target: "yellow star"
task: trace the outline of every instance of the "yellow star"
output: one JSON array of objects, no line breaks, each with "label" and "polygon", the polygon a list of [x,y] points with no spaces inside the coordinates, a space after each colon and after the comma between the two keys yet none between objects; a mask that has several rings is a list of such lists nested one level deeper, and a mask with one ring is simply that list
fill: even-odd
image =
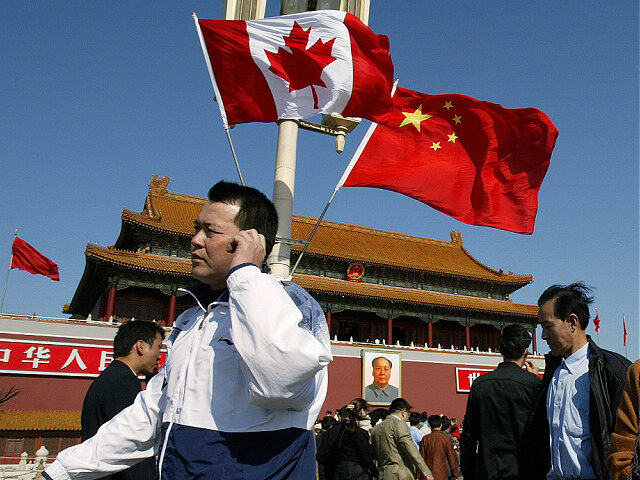
[{"label": "yellow star", "polygon": [[448,142],[450,142],[455,143],[456,141],[459,137],[456,136],[455,132],[451,133],[453,134],[448,135]]},{"label": "yellow star", "polygon": [[446,101],[444,106],[442,107],[448,110],[453,107],[452,103],[450,101]]},{"label": "yellow star", "polygon": [[428,148],[432,148],[434,151],[434,152],[438,150],[436,149],[442,148],[440,144],[440,142],[433,142],[432,146]]},{"label": "yellow star", "polygon": [[460,124],[461,122],[461,116],[457,115],[455,115],[453,119],[453,120],[456,124]]},{"label": "yellow star", "polygon": [[414,125],[418,132],[420,132],[420,123],[423,121],[432,117],[432,115],[426,114],[422,114],[422,104],[413,112],[402,112],[405,118],[400,125],[400,127],[410,124]]}]

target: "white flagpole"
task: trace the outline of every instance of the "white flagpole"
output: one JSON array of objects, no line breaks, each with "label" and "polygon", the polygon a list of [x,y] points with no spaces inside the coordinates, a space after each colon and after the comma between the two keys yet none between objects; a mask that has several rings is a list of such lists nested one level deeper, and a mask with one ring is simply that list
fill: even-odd
[{"label": "white flagpole", "polygon": [[222,121],[232,153],[241,184],[245,185],[239,164],[230,134],[230,130],[224,105],[222,98],[217,85],[204,39],[201,29],[199,25],[198,18],[194,11],[192,14],[200,42],[203,54],[209,73],[211,82],[214,90],[215,98],[218,104]]},{"label": "white flagpole", "polygon": [[[374,122],[372,123],[361,141],[357,149],[342,175],[321,214],[318,218],[316,223],[298,258],[287,279],[290,281],[294,273],[309,245],[326,212],[338,191],[343,185],[357,162],[378,124]],[[392,88],[391,96],[393,97],[399,80],[396,80]]]},{"label": "white flagpole", "polygon": [[[0,302],[0,312],[3,312],[3,308],[6,295],[8,282],[9,278],[9,274],[11,270],[11,267],[13,259],[13,249],[12,251],[6,276],[3,292],[2,298]],[[14,232],[14,240],[16,236],[17,237],[18,230],[16,229]]]}]

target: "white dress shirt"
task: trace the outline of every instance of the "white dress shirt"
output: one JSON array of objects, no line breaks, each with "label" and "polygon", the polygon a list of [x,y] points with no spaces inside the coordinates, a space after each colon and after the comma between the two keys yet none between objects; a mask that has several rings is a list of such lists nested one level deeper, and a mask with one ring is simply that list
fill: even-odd
[{"label": "white dress shirt", "polygon": [[592,453],[590,438],[589,407],[590,388],[588,366],[588,343],[563,361],[554,373],[547,395],[547,415],[549,420],[551,453],[551,469],[547,475],[548,479],[561,478],[571,478],[596,479],[591,463]]}]

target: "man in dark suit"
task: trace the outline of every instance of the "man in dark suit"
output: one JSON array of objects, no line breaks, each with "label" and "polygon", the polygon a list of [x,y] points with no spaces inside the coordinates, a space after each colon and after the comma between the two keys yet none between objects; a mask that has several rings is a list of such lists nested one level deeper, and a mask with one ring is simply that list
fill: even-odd
[{"label": "man in dark suit", "polygon": [[[164,330],[154,322],[134,320],[125,323],[120,326],[114,339],[114,359],[110,364],[91,385],[84,399],[81,420],[82,442],[93,436],[103,424],[134,402],[137,395],[142,389],[138,375],[150,376],[156,373],[162,342],[164,338]],[[113,480],[151,480],[156,478],[155,458],[151,457],[121,472],[102,478]]]},{"label": "man in dark suit", "polygon": [[504,359],[493,371],[479,377],[472,384],[468,399],[461,438],[461,467],[465,480],[482,480],[515,479],[519,476],[518,456],[521,445],[521,437],[527,421],[536,404],[541,387],[541,379],[536,375],[537,367],[528,359],[531,336],[523,325],[516,324],[505,326],[499,340],[499,349]]}]

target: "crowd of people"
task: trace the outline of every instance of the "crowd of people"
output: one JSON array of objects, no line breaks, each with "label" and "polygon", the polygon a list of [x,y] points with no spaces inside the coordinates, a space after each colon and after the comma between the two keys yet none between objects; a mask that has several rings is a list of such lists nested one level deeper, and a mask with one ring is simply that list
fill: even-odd
[{"label": "crowd of people", "polygon": [[[498,341],[503,360],[496,369],[478,378],[472,384],[462,425],[442,414],[428,416],[426,412],[414,412],[404,398],[395,398],[387,410],[379,409],[368,412],[366,400],[356,398],[333,417],[329,412],[316,426],[318,478],[328,480],[412,479],[427,480],[450,480],[545,479],[640,480],[640,438],[639,433],[640,359],[632,365],[624,356],[599,348],[585,332],[589,319],[590,289],[581,282],[565,286],[553,285],[540,295],[538,320],[542,328],[542,337],[549,345],[550,353],[546,355],[544,375],[540,378],[537,366],[528,359],[531,336],[523,326],[515,324],[504,328]],[[357,450],[348,439],[355,437],[359,439]]]},{"label": "crowd of people", "polygon": [[356,398],[349,404],[333,412],[329,410],[315,425],[318,471],[318,479],[323,480],[365,480],[377,478],[447,479],[460,477],[460,463],[459,442],[461,431],[454,416],[450,418],[443,414],[428,415],[426,411],[412,411],[411,405],[403,398],[394,399],[388,408],[371,409],[363,398]]}]

